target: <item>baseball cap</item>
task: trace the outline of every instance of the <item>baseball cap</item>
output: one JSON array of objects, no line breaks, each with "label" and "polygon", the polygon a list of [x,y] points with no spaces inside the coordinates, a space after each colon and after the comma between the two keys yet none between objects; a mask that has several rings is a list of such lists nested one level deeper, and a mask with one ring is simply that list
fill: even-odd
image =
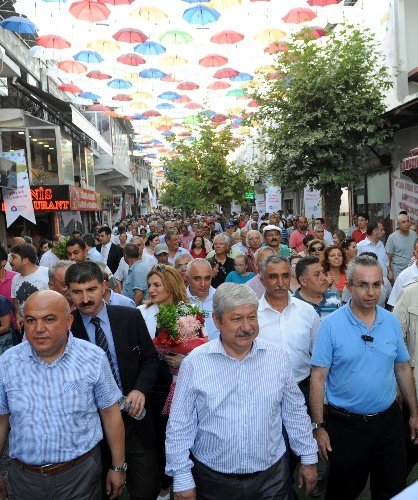
[{"label": "baseball cap", "polygon": [[167,253],[168,255],[169,251],[168,246],[165,244],[157,244],[154,250],[154,255],[159,255],[162,253]]},{"label": "baseball cap", "polygon": [[226,224],[226,228],[228,228],[235,227],[235,223],[234,221],[230,221]]},{"label": "baseball cap", "polygon": [[268,231],[270,231],[274,230],[279,232],[280,234],[281,230],[281,229],[275,225],[268,225],[263,228],[263,234]]}]

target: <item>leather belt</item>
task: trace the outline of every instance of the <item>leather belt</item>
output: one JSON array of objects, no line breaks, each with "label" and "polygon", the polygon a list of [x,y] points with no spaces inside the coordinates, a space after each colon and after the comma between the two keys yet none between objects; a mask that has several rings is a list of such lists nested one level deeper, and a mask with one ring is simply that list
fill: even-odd
[{"label": "leather belt", "polygon": [[27,464],[15,458],[14,461],[20,467],[29,471],[42,474],[43,476],[55,474],[62,472],[67,470],[86,459],[87,457],[91,455],[96,448],[94,448],[80,456],[70,461],[53,464],[47,464],[40,466],[33,465]]},{"label": "leather belt", "polygon": [[328,416],[332,416],[343,419],[348,420],[362,420],[365,422],[376,420],[390,413],[396,406],[397,402],[395,401],[391,406],[382,412],[367,414],[355,414],[348,411],[342,408],[337,407],[329,403],[328,404]]}]

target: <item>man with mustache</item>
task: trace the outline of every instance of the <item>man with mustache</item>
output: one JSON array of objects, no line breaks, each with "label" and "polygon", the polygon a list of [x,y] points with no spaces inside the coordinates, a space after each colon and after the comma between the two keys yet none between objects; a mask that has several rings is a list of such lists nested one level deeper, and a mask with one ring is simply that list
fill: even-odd
[{"label": "man with mustache", "polygon": [[265,245],[270,247],[278,255],[285,257],[290,257],[290,248],[286,245],[281,245],[281,230],[278,226],[272,225],[268,225],[264,227],[263,232],[264,241]]},{"label": "man with mustache", "polygon": [[287,354],[280,347],[257,337],[259,332],[257,314],[258,298],[247,285],[224,283],[218,287],[213,300],[213,318],[220,332],[220,337],[193,350],[183,361],[178,378],[168,424],[166,444],[167,474],[173,476],[174,500],[193,500],[200,498],[215,500],[230,498],[235,500],[272,498],[287,499],[290,484],[285,442],[282,432],[283,425],[289,436],[290,445],[296,455],[302,457],[299,472],[299,486],[305,485],[308,495],[316,483],[317,449],[313,439],[310,420],[307,414],[303,396],[293,377]]}]

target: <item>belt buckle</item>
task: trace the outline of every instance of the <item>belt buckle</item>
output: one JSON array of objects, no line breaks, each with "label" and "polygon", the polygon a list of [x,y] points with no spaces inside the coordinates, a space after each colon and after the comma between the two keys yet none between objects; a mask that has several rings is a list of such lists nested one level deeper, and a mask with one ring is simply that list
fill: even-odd
[{"label": "belt buckle", "polygon": [[369,414],[363,415],[363,420],[364,422],[368,422],[370,420],[374,418],[379,414],[377,413],[373,413],[375,414]]},{"label": "belt buckle", "polygon": [[48,464],[46,464],[40,467],[40,469],[41,475],[45,477],[47,475],[44,471],[45,468],[49,468],[55,464],[50,463]]}]

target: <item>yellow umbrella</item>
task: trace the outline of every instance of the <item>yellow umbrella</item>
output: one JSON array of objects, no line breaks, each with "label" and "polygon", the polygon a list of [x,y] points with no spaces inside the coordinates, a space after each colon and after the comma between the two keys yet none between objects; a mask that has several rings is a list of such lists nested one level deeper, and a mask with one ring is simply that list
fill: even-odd
[{"label": "yellow umbrella", "polygon": [[134,99],[150,99],[154,96],[150,93],[145,91],[139,91],[132,93],[131,96]]},{"label": "yellow umbrella", "polygon": [[123,77],[126,79],[132,82],[133,83],[138,83],[138,84],[143,82],[147,79],[140,77],[138,72],[130,72],[132,73],[128,73]]},{"label": "yellow umbrella", "polygon": [[144,6],[134,10],[130,14],[130,16],[136,19],[155,20],[161,20],[168,19],[168,15],[160,9],[154,7],[148,6]]},{"label": "yellow umbrella", "polygon": [[275,68],[271,65],[264,65],[255,69],[256,74],[257,73],[270,74],[275,72],[276,71]]},{"label": "yellow umbrella", "polygon": [[242,113],[243,111],[244,113],[244,109],[240,107],[236,107],[229,109],[229,113],[236,115],[238,115]]},{"label": "yellow umbrella", "polygon": [[120,51],[120,46],[116,41],[108,39],[98,39],[88,43],[87,46],[90,49],[95,50],[101,52],[105,51],[110,52]]},{"label": "yellow umbrella", "polygon": [[211,0],[210,2],[203,4],[206,6],[213,9],[223,9],[221,8],[227,9],[233,7],[242,3],[242,0]]},{"label": "yellow umbrella", "polygon": [[276,42],[286,36],[286,33],[279,29],[275,28],[265,28],[265,29],[259,32],[258,34],[254,36],[254,40],[261,43],[269,43]]},{"label": "yellow umbrella", "polygon": [[149,107],[150,106],[146,103],[141,101],[138,101],[130,103],[130,107],[134,109],[142,110],[143,109],[148,109]]},{"label": "yellow umbrella", "polygon": [[160,59],[159,63],[164,66],[170,66],[175,67],[184,65],[188,63],[188,60],[177,55],[173,55],[171,56],[167,56],[161,59]]},{"label": "yellow umbrella", "polygon": [[263,84],[260,82],[253,80],[251,81],[246,82],[240,86],[244,90],[260,88]]},{"label": "yellow umbrella", "polygon": [[248,135],[250,132],[250,128],[248,127],[239,127],[237,130],[238,133],[242,135]]}]

